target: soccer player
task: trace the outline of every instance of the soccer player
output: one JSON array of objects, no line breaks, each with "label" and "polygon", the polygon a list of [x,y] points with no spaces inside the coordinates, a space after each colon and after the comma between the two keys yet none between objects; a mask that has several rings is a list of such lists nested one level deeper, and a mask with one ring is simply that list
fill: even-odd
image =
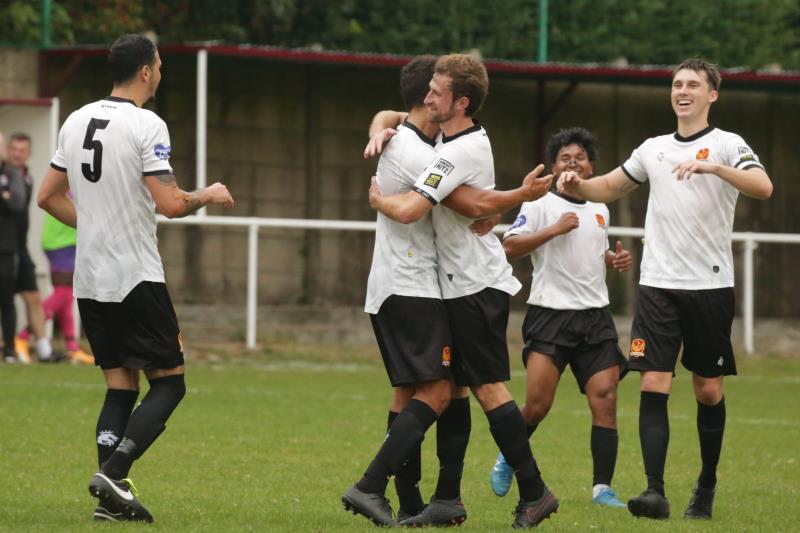
[{"label": "soccer player", "polygon": [[36,338],[36,350],[39,361],[50,361],[54,353],[45,331],[45,315],[40,293],[37,286],[35,267],[27,247],[27,238],[29,226],[29,207],[33,189],[33,178],[30,174],[27,163],[31,155],[31,137],[25,133],[15,132],[10,137],[8,145],[8,164],[16,168],[23,178],[25,185],[26,197],[24,209],[20,214],[18,226],[19,235],[18,254],[18,270],[15,290],[22,296],[26,308],[28,323],[25,334],[15,337],[15,350],[20,361],[27,363],[31,362],[28,336],[32,332]]},{"label": "soccer player", "polygon": [[587,181],[573,171],[559,176],[558,189],[580,199],[608,203],[650,181],[639,292],[632,328],[629,368],[641,372],[639,431],[648,488],[640,495],[627,502],[633,516],[663,519],[671,514],[663,479],[669,433],[667,405],[678,355],[683,346],[681,362],[692,373],[702,468],[684,517],[710,519],[716,487],[716,470],[720,455],[726,415],[722,376],[737,374],[730,338],[734,309],[734,278],[731,245],[735,206],[739,193],[762,200],[772,195],[772,183],[752,148],[738,135],[708,125],[710,106],[718,99],[721,76],[717,66],[697,57],[682,62],[672,74],[671,104],[677,118],[677,132],[645,140],[624,164],[605,175]]},{"label": "soccer player", "polygon": [[[393,388],[388,425],[406,408],[416,392],[416,382],[451,379],[450,360],[452,345],[449,325],[442,300],[436,270],[437,260],[430,214],[409,225],[394,221],[379,213],[372,266],[368,282],[365,311],[369,313],[384,363]],[[433,56],[418,56],[401,70],[401,92],[408,111],[397,130],[397,135],[383,153],[378,164],[376,182],[387,193],[407,192],[435,155],[435,138],[439,132],[439,125],[428,120],[424,102],[437,58]],[[440,460],[440,474],[435,493],[424,515],[433,525],[457,524],[466,519],[466,512],[460,500],[460,481],[470,430],[468,391],[459,388],[437,420],[437,454]],[[523,182],[523,186],[512,191],[482,191],[463,186],[448,197],[444,204],[467,216],[484,216],[505,209],[507,205],[540,196],[543,186],[530,175]],[[421,475],[420,442],[395,474],[395,485],[400,502],[397,522],[420,514],[424,506],[418,486]],[[345,506],[381,523],[391,523],[384,497],[373,499],[379,506],[368,505],[358,485],[343,496]],[[374,489],[367,483],[360,483],[364,490]]]},{"label": "soccer player", "polygon": [[[108,58],[113,84],[111,95],[72,112],[60,130],[57,149],[38,196],[38,204],[63,223],[77,228],[77,246],[74,287],[82,320],[96,360],[105,377],[107,389],[96,427],[99,470],[89,481],[89,493],[100,500],[94,518],[101,520],[130,520],[152,522],[152,516],[139,501],[128,474],[132,466],[164,430],[167,420],[185,394],[183,349],[177,320],[166,288],[163,267],[157,247],[155,212],[171,217],[183,217],[210,203],[233,206],[233,198],[224,185],[217,183],[192,193],[179,189],[169,161],[171,145],[166,125],[156,114],[140,107],[154,95],[161,79],[161,61],[155,44],[143,35],[123,35],[112,44]],[[151,386],[135,410],[141,371]]]},{"label": "soccer player", "polygon": [[[527,374],[526,401],[521,410],[530,436],[550,410],[561,375],[569,363],[581,393],[586,395],[592,415],[590,447],[594,463],[592,502],[613,507],[625,507],[610,486],[616,464],[618,441],[616,418],[616,398],[618,382],[628,363],[619,349],[617,331],[608,308],[609,300],[605,279],[607,267],[623,272],[632,266],[631,254],[617,241],[615,253],[608,249],[609,211],[605,205],[579,200],[566,194],[551,192],[540,200],[523,204],[514,223],[504,236],[503,246],[508,257],[530,255],[534,268],[528,308],[522,330],[525,344],[522,355]],[[551,136],[546,148],[546,156],[554,176],[571,170],[587,180],[592,176],[596,152],[594,135],[582,128],[569,128]],[[493,491],[500,496],[506,496],[514,474],[501,452],[490,477]]]},{"label": "soccer player", "polygon": [[[495,441],[515,471],[520,492],[520,501],[515,511],[515,527],[533,527],[558,509],[558,502],[544,484],[527,440],[524,421],[504,382],[510,377],[506,332],[510,298],[521,286],[512,274],[499,241],[494,235],[478,236],[470,231],[471,220],[451,210],[436,206],[460,185],[466,184],[478,189],[493,189],[494,171],[491,147],[486,132],[472,117],[481,107],[488,90],[488,77],[484,66],[475,58],[461,53],[439,57],[425,102],[430,120],[439,124],[442,131],[441,144],[434,159],[417,179],[413,190],[401,194],[385,195],[374,185],[369,192],[371,205],[389,218],[406,223],[417,221],[432,210],[438,260],[438,277],[453,336],[452,364],[456,384],[470,388],[486,414]],[[549,189],[551,177],[538,178]]]}]

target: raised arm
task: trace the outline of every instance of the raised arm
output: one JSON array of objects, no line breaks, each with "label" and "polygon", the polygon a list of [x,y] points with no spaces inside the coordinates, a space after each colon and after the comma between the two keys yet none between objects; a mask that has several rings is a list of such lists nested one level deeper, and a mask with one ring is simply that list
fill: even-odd
[{"label": "raised arm", "polygon": [[48,166],[48,170],[37,195],[37,202],[38,206],[46,211],[62,223],[73,228],[77,226],[77,213],[74,204],[67,194],[69,190],[69,186],[67,173]]},{"label": "raised arm", "polygon": [[405,121],[409,113],[389,110],[385,110],[379,112],[374,116],[369,128],[369,136],[370,140],[365,148],[363,156],[366,159],[376,156],[380,154],[384,146],[397,132],[396,128]]},{"label": "raised arm", "polygon": [[218,182],[207,187],[193,192],[184,191],[178,187],[175,176],[169,172],[163,174],[149,175],[145,176],[146,182],[155,203],[157,212],[169,218],[180,218],[188,215],[209,204],[221,204],[227,208],[233,207],[234,201],[226,186]]},{"label": "raised arm", "polygon": [[617,168],[607,174],[587,179],[581,179],[577,173],[570,171],[562,173],[559,177],[557,183],[558,192],[564,192],[577,198],[600,203],[609,203],[638,188],[639,184],[628,177],[621,167]]},{"label": "raised arm", "polygon": [[521,187],[506,191],[500,191],[489,189],[476,189],[463,185],[455,189],[447,198],[443,200],[442,204],[466,217],[474,219],[484,218],[507,211],[527,201],[533,201],[542,197],[551,189],[553,175],[539,177],[544,170],[544,165],[540,164],[524,177]]}]

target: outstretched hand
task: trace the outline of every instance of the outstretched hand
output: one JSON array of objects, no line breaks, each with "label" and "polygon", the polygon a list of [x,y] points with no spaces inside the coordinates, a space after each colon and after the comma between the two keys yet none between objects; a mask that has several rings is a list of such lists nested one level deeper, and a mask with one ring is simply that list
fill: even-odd
[{"label": "outstretched hand", "polygon": [[553,175],[549,174],[543,177],[540,177],[545,168],[543,164],[540,164],[524,177],[522,184],[522,188],[525,194],[525,201],[534,201],[546,195],[549,191],[552,185]]},{"label": "outstretched hand", "polygon": [[616,242],[615,254],[611,262],[613,267],[619,272],[624,272],[631,269],[633,262],[632,256],[628,250],[623,249],[621,241]]},{"label": "outstretched hand", "polygon": [[226,208],[232,208],[234,205],[234,201],[231,194],[226,186],[218,181],[206,188],[209,195],[210,201],[209,203],[217,204],[221,204]]},{"label": "outstretched hand", "polygon": [[579,174],[573,171],[565,171],[558,177],[557,184],[557,188],[558,192],[568,194],[580,198],[578,191],[581,182],[583,181]]},{"label": "outstretched hand", "polygon": [[363,154],[364,160],[381,154],[382,150],[385,145],[392,137],[398,133],[396,129],[391,128],[387,128],[377,132],[370,136],[370,140],[366,146]]}]

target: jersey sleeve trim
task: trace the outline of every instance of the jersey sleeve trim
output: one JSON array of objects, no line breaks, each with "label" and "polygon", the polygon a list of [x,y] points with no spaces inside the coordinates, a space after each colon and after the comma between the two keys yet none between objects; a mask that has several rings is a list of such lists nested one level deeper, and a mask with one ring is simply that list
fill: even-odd
[{"label": "jersey sleeve trim", "polygon": [[626,166],[622,165],[620,167],[626,176],[632,181],[639,185],[643,185],[644,181],[640,181],[635,178],[625,167]]},{"label": "jersey sleeve trim", "polygon": [[[764,170],[766,169],[761,164],[752,162],[746,162],[745,166],[741,167],[741,170],[747,170],[751,168],[758,168]],[[734,168],[738,168],[738,164],[737,163],[737,167]],[[740,162],[740,164],[742,163],[744,162]]]},{"label": "jersey sleeve trim", "polygon": [[431,195],[422,189],[415,186],[413,190],[421,195],[429,201],[430,201],[432,205],[436,206],[438,203]]},{"label": "jersey sleeve trim", "polygon": [[162,169],[164,170],[159,170],[147,171],[143,173],[143,176],[147,177],[148,176],[155,176],[160,175],[171,174],[174,172],[170,169]]},{"label": "jersey sleeve trim", "polygon": [[63,172],[67,172],[67,169],[56,164],[52,162],[50,163],[50,167],[58,171]]}]

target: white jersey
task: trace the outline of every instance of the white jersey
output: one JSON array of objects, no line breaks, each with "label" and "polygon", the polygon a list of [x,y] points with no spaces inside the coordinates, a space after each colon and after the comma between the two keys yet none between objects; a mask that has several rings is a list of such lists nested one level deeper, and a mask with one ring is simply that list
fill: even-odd
[{"label": "white jersey", "polygon": [[645,225],[644,249],[641,270],[640,284],[659,288],[697,290],[731,287],[735,284],[731,246],[735,207],[739,191],[717,176],[710,174],[696,174],[688,180],[679,181],[671,170],[682,162],[692,159],[701,159],[739,169],[755,167],[763,168],[757,156],[739,135],[710,127],[688,138],[680,137],[677,133],[648,139],[632,153],[631,157],[622,165],[622,170],[636,183],[651,182]]},{"label": "white jersey", "polygon": [[139,108],[131,100],[109,97],[85,106],[70,115],[59,132],[57,150],[51,162],[53,168],[66,172],[77,212],[77,252],[73,286],[76,297],[106,302],[120,302],[141,281],[165,282],[164,272],[157,246],[155,204],[143,176],[172,173],[169,161],[171,146],[166,124],[153,112]]},{"label": "white jersey", "polygon": [[438,261],[438,276],[443,299],[452,299],[477,293],[486,288],[491,287],[513,295],[519,291],[521,284],[513,275],[499,239],[492,233],[479,237],[470,231],[469,226],[473,221],[443,206],[436,205],[460,185],[466,185],[478,189],[495,189],[493,158],[490,143],[485,131],[477,122],[474,126],[450,138],[443,137],[437,148],[436,158],[420,175],[415,184],[414,189],[435,204],[432,215]]},{"label": "white jersey", "polygon": [[[441,298],[436,269],[436,253],[430,213],[412,224],[401,224],[378,212],[372,264],[368,280],[365,309],[366,313],[377,314],[386,297],[394,295],[435,298]],[[435,142],[408,122],[398,127],[398,133],[390,141],[382,153],[376,171],[378,185],[383,195],[392,195],[409,191],[422,171],[435,155]]]},{"label": "white jersey", "polygon": [[605,282],[606,274],[605,253],[608,249],[609,211],[605,204],[589,202],[574,199],[554,193],[549,193],[537,201],[523,203],[518,217],[503,237],[535,233],[556,223],[563,213],[574,212],[579,220],[579,226],[566,234],[557,236],[532,251],[530,255],[534,267],[530,294],[527,304],[561,310],[581,310],[606,307],[609,303],[607,287]]}]

